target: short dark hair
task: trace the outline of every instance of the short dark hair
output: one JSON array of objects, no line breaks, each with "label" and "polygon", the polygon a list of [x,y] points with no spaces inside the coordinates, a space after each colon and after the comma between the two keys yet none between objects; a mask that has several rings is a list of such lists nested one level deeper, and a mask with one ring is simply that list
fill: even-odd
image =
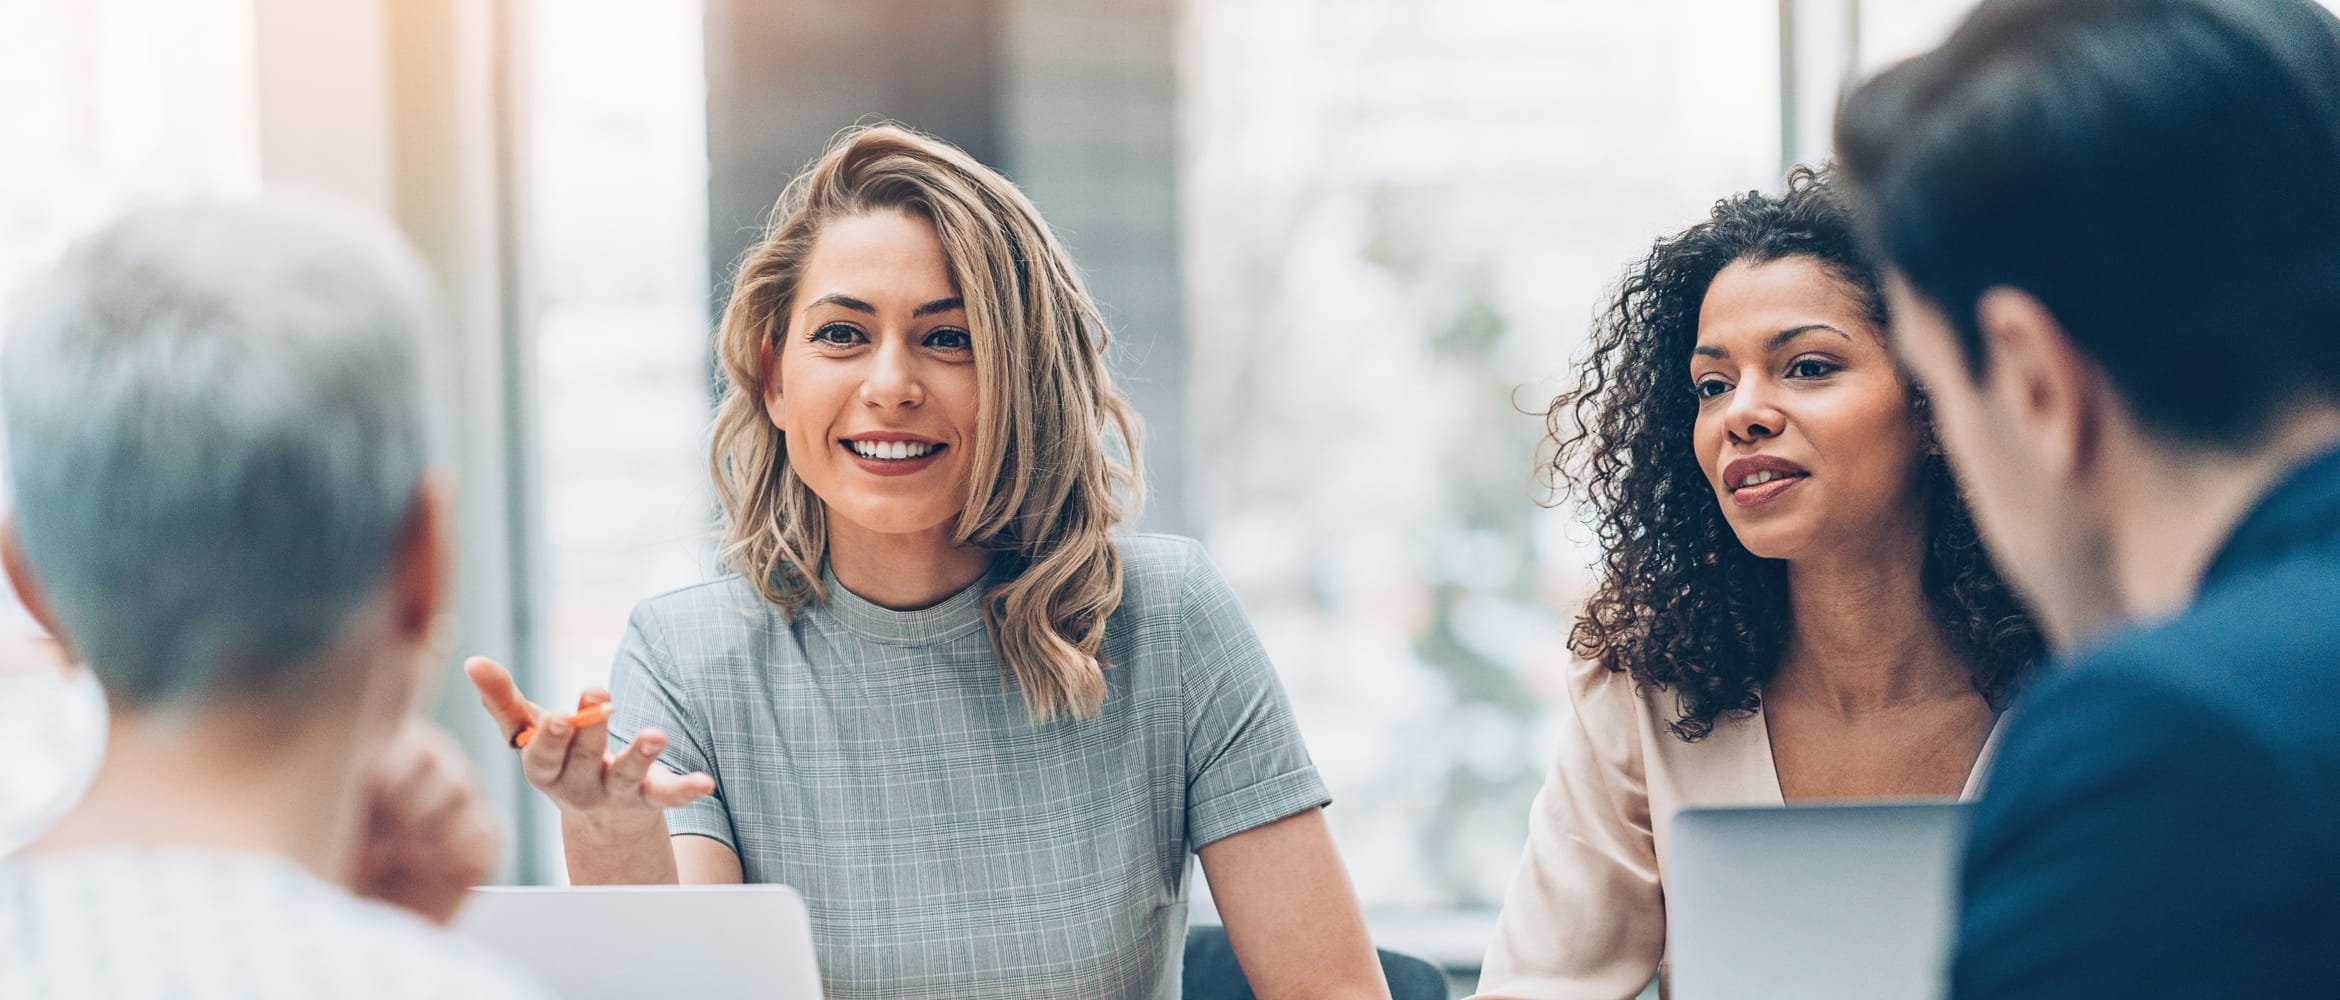
[{"label": "short dark hair", "polygon": [[2142,424],[2185,440],[2229,448],[2249,444],[2289,404],[2340,397],[2340,20],[2311,0],[1988,0],[1939,48],[1890,69],[1849,94],[1836,123],[1836,142],[1872,249],[1920,294],[1947,312],[1973,374],[1988,366],[1973,305],[1991,287],[2014,286],[2039,299],[2113,383]]}]

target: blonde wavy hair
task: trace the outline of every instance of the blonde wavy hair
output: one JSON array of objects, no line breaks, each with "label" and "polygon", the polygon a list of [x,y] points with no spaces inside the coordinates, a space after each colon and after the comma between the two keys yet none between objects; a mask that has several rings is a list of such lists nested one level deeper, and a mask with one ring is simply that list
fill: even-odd
[{"label": "blonde wavy hair", "polygon": [[[933,224],[970,322],[978,387],[978,414],[968,491],[953,540],[990,550],[1005,579],[984,592],[982,606],[994,653],[1021,690],[1032,722],[1093,716],[1106,694],[1102,648],[1106,621],[1122,600],[1122,565],[1111,534],[1141,500],[1139,417],[1110,379],[1103,358],[1109,334],[1074,265],[1035,209],[1011,182],[948,143],[885,123],[848,130],[780,196],[767,235],[741,258],[717,334],[717,355],[727,380],[711,436],[711,471],[721,511],[721,559],[785,614],[828,599],[821,581],[828,543],[824,505],[788,463],[782,435],[765,411],[764,351],[777,355],[804,267],[827,222],[887,210],[910,214]],[[1108,435],[1118,435],[1123,456],[1116,457]]]}]

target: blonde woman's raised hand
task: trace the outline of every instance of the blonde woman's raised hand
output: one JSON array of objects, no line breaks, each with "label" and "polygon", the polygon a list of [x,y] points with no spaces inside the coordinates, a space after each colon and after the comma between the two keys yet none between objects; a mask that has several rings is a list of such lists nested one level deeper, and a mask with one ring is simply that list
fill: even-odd
[{"label": "blonde woman's raised hand", "polygon": [[618,837],[663,826],[663,810],[687,804],[715,791],[714,778],[703,772],[681,774],[652,765],[667,746],[667,735],[652,727],[643,727],[624,750],[610,751],[607,713],[610,699],[606,690],[588,689],[580,698],[576,713],[551,712],[523,698],[508,671],[491,659],[475,656],[465,663],[465,672],[477,690],[482,704],[518,752],[524,776],[562,811],[564,824]]}]

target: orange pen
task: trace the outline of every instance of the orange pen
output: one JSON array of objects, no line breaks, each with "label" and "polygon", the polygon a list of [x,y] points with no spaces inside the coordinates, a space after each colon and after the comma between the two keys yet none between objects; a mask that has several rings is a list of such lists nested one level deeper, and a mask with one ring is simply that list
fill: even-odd
[{"label": "orange pen", "polygon": [[[608,718],[610,702],[596,702],[579,709],[571,718],[571,722],[574,727],[580,728],[604,721]],[[536,724],[525,725],[510,738],[510,746],[515,749],[524,748],[531,740],[539,728]]]}]

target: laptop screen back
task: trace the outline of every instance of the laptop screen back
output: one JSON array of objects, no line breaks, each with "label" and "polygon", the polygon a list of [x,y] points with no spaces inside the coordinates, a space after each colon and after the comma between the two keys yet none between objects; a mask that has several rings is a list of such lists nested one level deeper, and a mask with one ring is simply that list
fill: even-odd
[{"label": "laptop screen back", "polygon": [[1861,998],[1865,1000],[1933,1000],[1945,994],[1947,961],[1955,909],[1955,872],[1964,834],[1965,807],[1950,802],[1685,810],[1675,819],[1665,880],[1671,996],[1676,1000],[1712,1000],[1727,997]]}]

